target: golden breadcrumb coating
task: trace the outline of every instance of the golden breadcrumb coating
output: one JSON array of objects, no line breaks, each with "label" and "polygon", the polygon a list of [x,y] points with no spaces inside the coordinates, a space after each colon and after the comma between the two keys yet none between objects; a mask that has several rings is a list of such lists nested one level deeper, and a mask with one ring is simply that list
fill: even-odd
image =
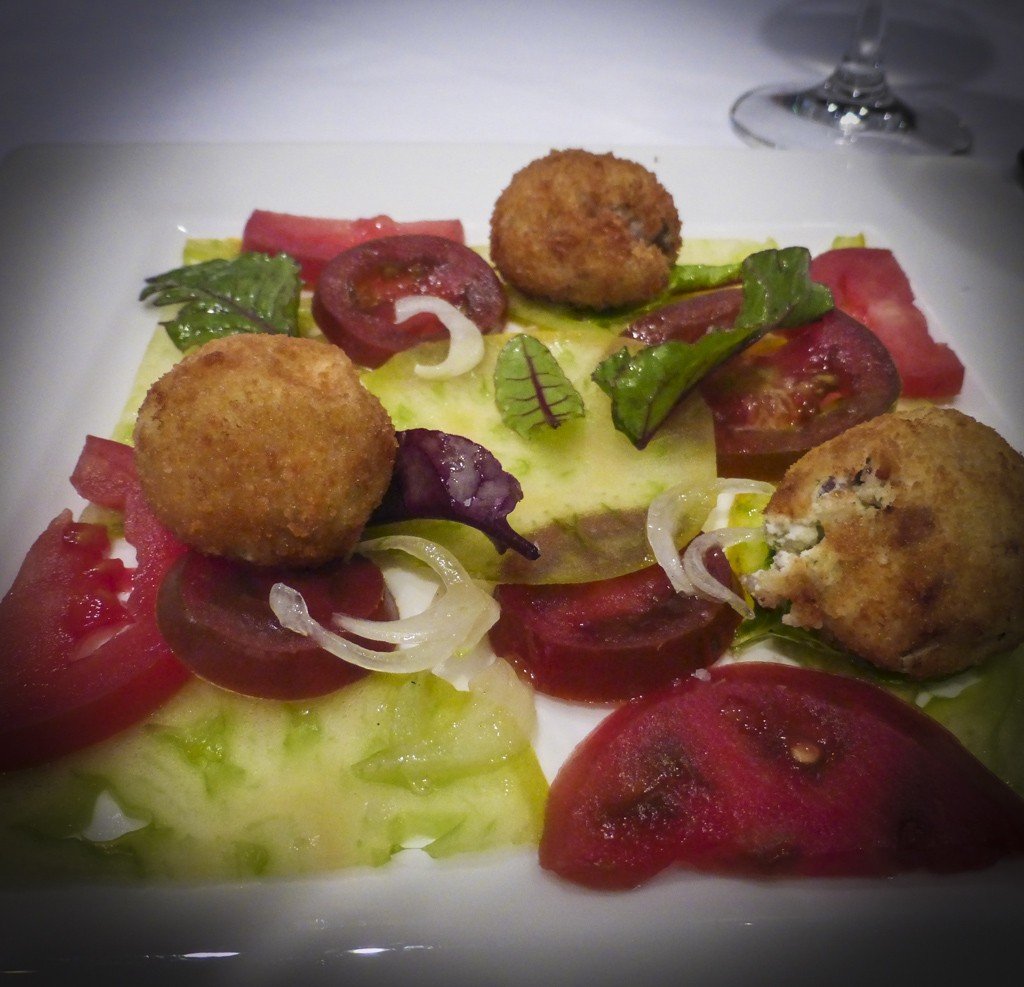
[{"label": "golden breadcrumb coating", "polygon": [[1024,458],[992,429],[953,409],[931,408],[889,413],[855,427],[807,453],[788,470],[766,509],[767,536],[776,549],[772,567],[752,576],[748,585],[757,601],[768,608],[790,605],[786,623],[820,630],[825,637],[878,667],[921,679],[963,670],[1024,641]]},{"label": "golden breadcrumb coating", "polygon": [[267,334],[243,334],[208,343],[187,356],[152,386],[140,409],[134,433],[138,471],[144,493],[158,518],[181,540],[201,551],[267,565],[313,565],[348,554],[357,542],[371,512],[378,505],[390,481],[397,446],[392,422],[378,400],[363,387],[354,366],[340,349],[324,342]]},{"label": "golden breadcrumb coating", "polygon": [[642,303],[664,288],[681,246],[681,222],[671,196],[649,170],[635,162],[580,150],[554,151],[517,172],[497,200],[491,218],[490,257],[505,280],[525,294],[570,305],[598,310]]}]

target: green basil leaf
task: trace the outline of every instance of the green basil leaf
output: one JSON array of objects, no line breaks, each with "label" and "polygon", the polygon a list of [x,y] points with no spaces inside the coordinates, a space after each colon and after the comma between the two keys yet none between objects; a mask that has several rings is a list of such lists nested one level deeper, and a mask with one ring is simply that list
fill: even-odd
[{"label": "green basil leaf", "polygon": [[581,396],[562,370],[550,350],[536,338],[526,334],[518,334],[506,343],[498,355],[494,373],[495,400],[505,424],[524,437],[535,428],[542,426],[556,428],[570,419],[583,417],[585,412]]},{"label": "green basil leaf", "polygon": [[244,253],[233,259],[215,259],[188,265],[148,278],[139,298],[157,305],[182,304],[175,317],[162,323],[178,349],[183,351],[211,340],[238,333],[259,332],[295,335],[300,288],[299,265],[292,258],[282,254],[272,256],[259,253]]}]

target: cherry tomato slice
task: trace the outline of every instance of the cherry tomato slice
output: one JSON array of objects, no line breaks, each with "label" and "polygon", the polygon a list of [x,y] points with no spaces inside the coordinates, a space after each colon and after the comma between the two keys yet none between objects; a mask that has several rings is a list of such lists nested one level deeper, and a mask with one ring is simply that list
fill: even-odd
[{"label": "cherry tomato slice", "polygon": [[[494,652],[510,661],[541,693],[575,701],[600,703],[620,701],[648,692],[716,661],[729,645],[740,620],[730,606],[676,593],[661,567],[656,565],[611,579],[577,584],[503,584],[495,590],[502,614],[489,633]],[[710,572],[726,586],[733,578],[725,556],[716,549],[706,557]]]},{"label": "cherry tomato slice", "polygon": [[365,676],[366,670],[345,662],[297,634],[281,627],[269,606],[269,593],[275,582],[283,582],[302,593],[312,616],[327,627],[334,611],[371,619],[389,619],[396,614],[380,570],[375,564],[359,556],[314,570],[258,567],[188,551],[165,577],[157,601],[157,619],[160,630],[182,662],[204,679],[234,692],[264,698],[290,700],[310,698],[332,692]]},{"label": "cherry tomato slice", "polygon": [[672,340],[693,343],[713,327],[722,328],[732,327],[743,304],[743,292],[741,286],[728,287],[688,294],[676,301],[645,314],[635,321],[622,334],[650,345],[656,345]]},{"label": "cherry tomato slice", "polygon": [[719,475],[775,478],[804,452],[854,425],[883,413],[891,408],[900,394],[900,378],[893,361],[880,341],[865,327],[840,311],[834,310],[820,320],[800,328],[772,334],[728,361],[705,379],[699,390],[713,413]]},{"label": "cherry tomato slice", "polygon": [[396,221],[385,215],[352,220],[302,216],[265,210],[253,210],[245,225],[242,240],[242,250],[274,254],[286,253],[300,263],[302,279],[309,285],[315,285],[325,265],[341,252],[368,240],[397,235],[426,234],[444,237],[460,243],[464,243],[464,230],[460,220]]},{"label": "cherry tomato slice", "polygon": [[445,238],[427,235],[408,235],[370,241],[340,253],[325,266],[313,296],[312,312],[319,329],[361,366],[377,367],[396,353],[427,341],[446,339],[449,333],[433,314],[419,314],[397,325],[394,320],[394,301],[406,295],[429,295],[440,297],[457,307],[485,333],[496,331],[503,327],[508,303],[503,289],[491,266],[469,248]]},{"label": "cherry tomato slice", "polygon": [[750,663],[710,669],[706,682],[691,677],[616,710],[575,750],[552,783],[540,845],[541,866],[569,880],[592,888],[633,888],[673,864],[710,872],[760,876],[879,876],[920,869],[945,872],[984,867],[1005,856],[1024,853],[1024,800],[982,766],[943,727],[909,704],[871,684],[818,671],[776,664]]}]

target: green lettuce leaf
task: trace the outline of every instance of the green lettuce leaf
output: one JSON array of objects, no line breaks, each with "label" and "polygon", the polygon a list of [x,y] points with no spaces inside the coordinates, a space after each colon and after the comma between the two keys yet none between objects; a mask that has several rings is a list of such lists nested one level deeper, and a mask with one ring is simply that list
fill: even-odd
[{"label": "green lettuce leaf", "polygon": [[755,605],[754,616],[744,621],[738,629],[731,646],[736,649],[743,649],[753,645],[769,641],[784,642],[804,652],[802,656],[807,661],[811,655],[819,659],[846,660],[848,656],[841,650],[831,645],[812,631],[807,629],[788,625],[782,622],[783,611],[766,609]]},{"label": "green lettuce leaf", "polygon": [[625,347],[604,360],[594,372],[593,379],[611,399],[614,427],[625,434],[637,448],[644,448],[675,406],[711,371],[773,329],[795,327],[820,317],[832,308],[832,298],[828,288],[809,280],[810,253],[803,247],[792,247],[779,250],[765,250],[751,255],[742,263],[744,303],[732,329],[710,332],[693,343],[670,341],[632,353]]},{"label": "green lettuce leaf", "polygon": [[157,305],[181,304],[181,308],[173,318],[162,323],[180,351],[224,336],[246,332],[259,332],[295,335],[300,291],[299,264],[287,255],[269,255],[257,253],[244,253],[231,260],[219,258],[186,265],[146,279],[146,286],[140,294],[140,300],[148,300]]},{"label": "green lettuce leaf", "polygon": [[547,347],[532,335],[520,334],[509,340],[498,355],[494,373],[495,401],[505,424],[523,437],[539,426],[557,428],[566,421],[583,416],[585,412],[582,398]]},{"label": "green lettuce leaf", "polygon": [[988,660],[978,668],[961,674],[953,688],[931,687],[919,694],[916,701],[925,711],[957,736],[965,746],[994,773],[1024,796],[1024,694],[1024,647],[1018,647],[1015,651]]},{"label": "green lettuce leaf", "polygon": [[735,262],[721,265],[699,264],[677,264],[671,270],[667,293],[671,295],[715,288],[740,281],[743,274],[743,262]]}]

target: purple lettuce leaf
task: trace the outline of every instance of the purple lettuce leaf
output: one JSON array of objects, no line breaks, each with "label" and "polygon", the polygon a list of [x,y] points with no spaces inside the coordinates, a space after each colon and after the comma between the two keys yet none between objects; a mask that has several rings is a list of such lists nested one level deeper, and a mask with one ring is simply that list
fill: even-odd
[{"label": "purple lettuce leaf", "polygon": [[488,536],[499,553],[511,548],[527,559],[536,559],[539,555],[538,547],[512,529],[506,518],[523,496],[519,481],[504,469],[494,455],[484,447],[465,437],[433,429],[415,428],[397,432],[398,450],[390,487],[370,520],[371,525],[418,519],[451,520],[476,528]]}]

